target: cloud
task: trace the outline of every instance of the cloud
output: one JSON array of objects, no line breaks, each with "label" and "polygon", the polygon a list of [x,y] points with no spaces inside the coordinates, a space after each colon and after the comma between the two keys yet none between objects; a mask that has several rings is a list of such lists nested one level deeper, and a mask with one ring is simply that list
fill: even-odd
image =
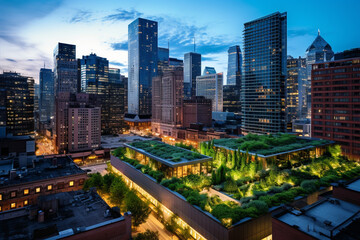
[{"label": "cloud", "polygon": [[7,60],[7,61],[16,63],[17,61],[13,59],[8,58],[4,59]]},{"label": "cloud", "polygon": [[201,56],[203,57],[201,58],[203,62],[204,61],[218,61],[216,58],[212,57]]},{"label": "cloud", "polygon": [[303,28],[299,28],[297,29],[288,29],[287,33],[289,38],[295,37],[307,35],[312,35],[313,33],[314,32],[310,29]]},{"label": "cloud", "polygon": [[90,19],[92,15],[93,14],[89,11],[79,10],[78,11],[69,21],[69,23],[87,22],[88,22],[92,19]]},{"label": "cloud", "polygon": [[114,61],[110,61],[112,62],[108,62],[112,65],[118,66],[121,67],[127,66],[125,64],[118,62]]},{"label": "cloud", "polygon": [[128,49],[128,42],[121,42],[117,43],[111,43],[110,45],[113,50],[123,50],[127,51]]},{"label": "cloud", "polygon": [[111,14],[104,17],[103,20],[106,21],[125,21],[135,19],[143,15],[143,13],[141,13],[133,9],[129,10],[127,10],[119,8],[120,9],[117,9],[115,14]]}]

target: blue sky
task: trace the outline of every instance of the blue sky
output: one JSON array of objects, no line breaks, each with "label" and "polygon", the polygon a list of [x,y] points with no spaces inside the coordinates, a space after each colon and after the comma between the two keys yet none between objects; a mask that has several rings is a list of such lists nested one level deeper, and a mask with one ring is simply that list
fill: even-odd
[{"label": "blue sky", "polygon": [[170,45],[170,53],[171,57],[183,58],[183,54],[193,50],[193,38],[195,34],[197,45],[197,51],[203,55],[203,66],[214,66],[218,72],[226,73],[227,65],[227,50],[230,45],[238,44],[242,47],[242,32],[244,23],[277,11],[288,13],[288,55],[296,56],[304,56],[306,49],[315,38],[319,28],[323,37],[332,47],[335,52],[360,46],[360,24],[357,16],[360,9],[360,1],[354,0],[337,1],[333,0],[322,1],[306,0],[298,1],[286,0],[273,1],[267,0],[246,1],[238,0],[207,1],[201,0],[164,1],[156,0],[129,0],[125,1],[113,0],[92,1],[74,0],[0,0],[0,71],[5,70],[17,71],[25,75],[31,76],[38,80],[39,69],[44,66],[53,68],[53,50],[57,42],[76,44],[78,59],[93,52],[102,57],[108,58],[111,66],[120,68],[122,73],[127,75],[127,25],[133,20],[138,17],[148,18],[159,22],[159,46],[166,47],[169,39]]}]

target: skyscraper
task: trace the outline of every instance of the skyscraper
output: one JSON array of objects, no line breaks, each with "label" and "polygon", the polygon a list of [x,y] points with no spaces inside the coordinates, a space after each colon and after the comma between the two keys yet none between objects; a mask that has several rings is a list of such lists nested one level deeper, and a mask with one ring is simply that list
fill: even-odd
[{"label": "skyscraper", "polygon": [[242,114],[241,113],[241,102],[240,100],[241,86],[235,85],[224,85],[223,88],[223,111],[226,112],[232,112],[238,115]]},{"label": "skyscraper", "polygon": [[54,75],[52,70],[51,69],[41,68],[40,70],[40,74],[39,78],[40,82],[40,99],[39,104],[40,118],[40,122],[44,122],[49,123],[51,118],[54,116],[54,100],[55,102],[54,93]]},{"label": "skyscraper", "polygon": [[209,67],[207,66],[204,68],[203,75],[216,74],[216,71],[214,67]]},{"label": "skyscraper", "polygon": [[258,134],[284,132],[285,130],[285,91],[286,69],[287,45],[287,14],[277,12],[247,23],[245,23],[244,36],[244,76],[241,86],[242,114],[242,131],[246,133],[260,133]]},{"label": "skyscraper", "polygon": [[157,76],[158,64],[158,22],[140,18],[139,18],[128,25],[128,72],[128,111],[127,120],[137,122],[135,118],[146,119],[150,122],[151,110],[151,95],[152,77]]},{"label": "skyscraper", "polygon": [[320,35],[320,31],[319,29],[318,34],[318,35],[313,42],[306,50],[306,54],[307,76],[307,81],[308,79],[307,86],[307,113],[306,117],[310,119],[311,115],[311,76],[312,64],[316,63],[320,63],[324,62],[329,61],[333,58],[334,54],[331,47]]},{"label": "skyscraper", "polygon": [[196,77],[201,75],[201,54],[197,53],[189,52],[184,55],[184,98],[186,99],[190,99],[191,97],[196,95]]},{"label": "skyscraper", "polygon": [[74,45],[62,43],[58,43],[54,51],[54,72],[55,90],[56,96],[60,92],[68,92],[75,93],[78,91],[77,80],[77,75],[78,73],[77,69],[76,50],[76,46]]},{"label": "skyscraper", "polygon": [[215,112],[222,112],[223,110],[223,74],[221,73],[210,74],[199,76],[196,79],[196,96],[203,96],[208,99],[212,99],[212,111]]},{"label": "skyscraper", "polygon": [[168,69],[169,63],[169,49],[167,48],[163,48],[159,47],[158,50],[158,74],[161,74],[167,67]]},{"label": "skyscraper", "polygon": [[20,74],[12,72],[5,72],[0,75],[0,137],[11,136],[17,136],[30,135],[34,134],[34,79],[30,77],[22,76]]},{"label": "skyscraper", "polygon": [[241,84],[241,74],[242,58],[242,54],[240,48],[240,46],[236,45],[235,46],[231,46],[228,50],[228,64],[227,81],[227,85],[236,85],[240,86]]},{"label": "skyscraper", "polygon": [[287,122],[290,123],[295,119],[299,119],[306,118],[307,113],[306,104],[307,97],[306,96],[307,88],[306,90],[307,85],[306,64],[306,59],[301,57],[297,58],[292,58],[294,57],[289,56],[287,60],[287,73],[286,90],[287,88],[286,95],[286,104]]}]

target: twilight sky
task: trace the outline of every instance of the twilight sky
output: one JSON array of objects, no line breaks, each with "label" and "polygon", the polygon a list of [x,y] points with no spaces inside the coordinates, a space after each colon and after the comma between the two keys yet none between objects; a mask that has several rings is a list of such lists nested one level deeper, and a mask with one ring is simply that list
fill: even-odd
[{"label": "twilight sky", "polygon": [[229,46],[238,44],[243,48],[242,32],[244,23],[277,11],[288,13],[288,54],[296,57],[304,55],[306,49],[316,37],[318,27],[324,38],[336,52],[360,46],[360,24],[357,16],[360,9],[360,0],[304,0],[300,1],[288,0],[189,0],[174,1],[152,0],[103,0],[99,1],[85,0],[0,0],[0,71],[16,71],[22,74],[34,77],[37,82],[40,68],[44,65],[49,68],[53,68],[53,50],[58,42],[76,44],[77,58],[93,53],[108,59],[111,67],[117,67],[121,69],[122,74],[127,75],[127,25],[137,17],[148,18],[159,22],[159,47],[166,47],[169,39],[171,57],[183,59],[183,54],[193,50],[193,37],[196,36],[196,51],[202,54],[202,67],[209,66],[214,66],[218,72],[227,72],[227,50]]}]

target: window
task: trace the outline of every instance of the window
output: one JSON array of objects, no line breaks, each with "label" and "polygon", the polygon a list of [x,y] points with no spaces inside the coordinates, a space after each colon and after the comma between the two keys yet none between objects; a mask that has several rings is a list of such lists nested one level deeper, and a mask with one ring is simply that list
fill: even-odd
[{"label": "window", "polygon": [[10,197],[12,198],[16,197],[16,191],[14,191],[10,193]]},{"label": "window", "polygon": [[41,188],[40,187],[36,187],[35,189],[35,193],[40,193],[41,192]]},{"label": "window", "polygon": [[2,210],[2,206],[0,206],[0,213]]},{"label": "window", "polygon": [[70,181],[69,184],[70,187],[74,186],[74,181]]},{"label": "window", "polygon": [[11,203],[11,209],[16,208],[16,203]]},{"label": "window", "polygon": [[24,200],[24,206],[27,206],[28,204],[28,200]]},{"label": "window", "polygon": [[51,183],[50,185],[47,185],[47,190],[50,191],[51,191],[53,187]]},{"label": "window", "polygon": [[25,194],[23,195],[28,195],[29,193],[29,189],[24,189],[23,193]]},{"label": "window", "polygon": [[2,196],[4,195],[0,194],[0,201],[4,200],[2,198]]}]

